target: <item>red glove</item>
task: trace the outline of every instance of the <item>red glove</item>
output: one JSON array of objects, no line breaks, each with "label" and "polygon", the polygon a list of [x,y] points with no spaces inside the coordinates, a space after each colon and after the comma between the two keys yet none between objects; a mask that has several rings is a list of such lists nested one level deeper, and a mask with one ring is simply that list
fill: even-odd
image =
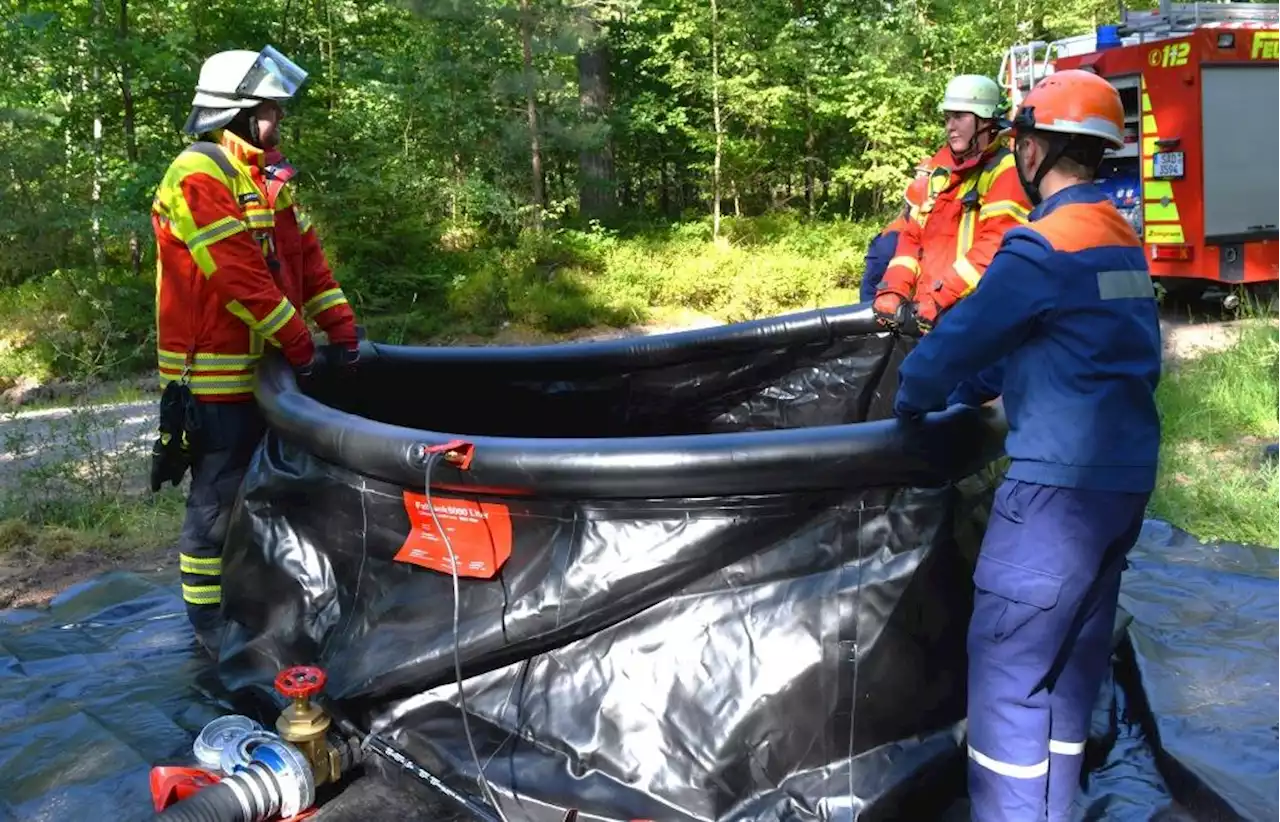
[{"label": "red glove", "polygon": [[878,322],[882,325],[893,328],[903,325],[916,284],[915,273],[904,265],[892,265],[879,285],[873,304],[873,311]]},{"label": "red glove", "polygon": [[891,327],[901,323],[901,313],[910,300],[910,295],[903,295],[894,291],[888,291],[882,287],[877,291],[877,295],[873,303],[873,311],[879,323]]},{"label": "red glove", "polygon": [[922,330],[927,330],[937,323],[939,317],[958,302],[968,285],[957,275],[948,273],[940,279],[918,289],[915,300],[915,311]]}]

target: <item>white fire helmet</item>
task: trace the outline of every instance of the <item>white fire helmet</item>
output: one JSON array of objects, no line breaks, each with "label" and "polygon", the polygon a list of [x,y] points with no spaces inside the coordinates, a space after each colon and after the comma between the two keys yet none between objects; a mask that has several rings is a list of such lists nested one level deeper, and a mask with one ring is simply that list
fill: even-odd
[{"label": "white fire helmet", "polygon": [[193,108],[184,130],[191,134],[199,134],[223,127],[235,117],[239,110],[253,107],[265,101],[284,102],[294,97],[306,80],[308,73],[269,44],[258,52],[243,50],[224,51],[209,57],[202,65],[192,101]]}]

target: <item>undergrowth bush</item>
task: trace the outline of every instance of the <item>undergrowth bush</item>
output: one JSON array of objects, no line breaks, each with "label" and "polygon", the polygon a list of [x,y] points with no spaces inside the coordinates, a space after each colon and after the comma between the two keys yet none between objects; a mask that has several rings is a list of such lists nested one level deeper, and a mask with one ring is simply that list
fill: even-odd
[{"label": "undergrowth bush", "polygon": [[91,380],[125,375],[154,363],[154,277],[135,277],[131,271],[112,268],[101,271],[57,270],[43,278],[0,290],[0,386],[16,382],[19,378]]},{"label": "undergrowth bush", "polygon": [[[598,326],[626,326],[651,320],[652,309],[684,309],[724,321],[737,321],[855,300],[866,248],[881,222],[811,222],[789,213],[722,220],[721,240],[712,243],[709,217],[664,225],[633,225],[617,231],[599,227],[555,228],[513,236],[493,235],[480,226],[426,227],[418,216],[364,205],[360,214],[380,213],[383,219],[358,230],[345,223],[337,231],[318,221],[322,241],[338,278],[372,339],[395,343],[414,343],[471,335],[488,336],[509,325],[558,334]],[[60,271],[0,293],[0,388],[22,376],[87,380],[154,368],[154,278],[114,268],[103,271]]]}]

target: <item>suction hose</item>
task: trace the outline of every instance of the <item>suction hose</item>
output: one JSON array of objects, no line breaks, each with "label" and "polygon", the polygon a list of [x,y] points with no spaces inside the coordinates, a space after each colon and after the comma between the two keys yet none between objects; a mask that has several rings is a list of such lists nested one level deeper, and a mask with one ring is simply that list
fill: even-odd
[{"label": "suction hose", "polygon": [[156,820],[177,820],[181,822],[263,822],[277,817],[290,818],[312,806],[315,800],[314,778],[307,760],[295,747],[280,739],[266,738],[256,742],[250,752],[251,759],[215,785],[209,786],[188,799],[170,806],[156,816]]},{"label": "suction hose", "polygon": [[205,788],[189,798],[173,805],[158,814],[155,818],[159,820],[173,820],[173,822],[250,822],[244,814],[244,810],[237,795],[232,787],[224,781]]}]

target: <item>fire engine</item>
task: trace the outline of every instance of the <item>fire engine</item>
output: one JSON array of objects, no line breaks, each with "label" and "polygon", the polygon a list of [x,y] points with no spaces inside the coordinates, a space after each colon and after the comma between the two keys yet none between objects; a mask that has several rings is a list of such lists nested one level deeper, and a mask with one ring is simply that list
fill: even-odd
[{"label": "fire engine", "polygon": [[1242,2],[1176,4],[1163,0],[1159,9],[1139,12],[1122,10],[1119,24],[1099,26],[1095,32],[1052,41],[1036,41],[1013,45],[1005,54],[999,75],[1015,108],[1037,81],[1056,70],[1085,69],[1104,77],[1119,91],[1125,110],[1126,148],[1107,152],[1098,181],[1143,239],[1153,277],[1166,292],[1222,298],[1229,308],[1237,304],[1241,286],[1274,293],[1280,276],[1280,72],[1280,5]]}]

